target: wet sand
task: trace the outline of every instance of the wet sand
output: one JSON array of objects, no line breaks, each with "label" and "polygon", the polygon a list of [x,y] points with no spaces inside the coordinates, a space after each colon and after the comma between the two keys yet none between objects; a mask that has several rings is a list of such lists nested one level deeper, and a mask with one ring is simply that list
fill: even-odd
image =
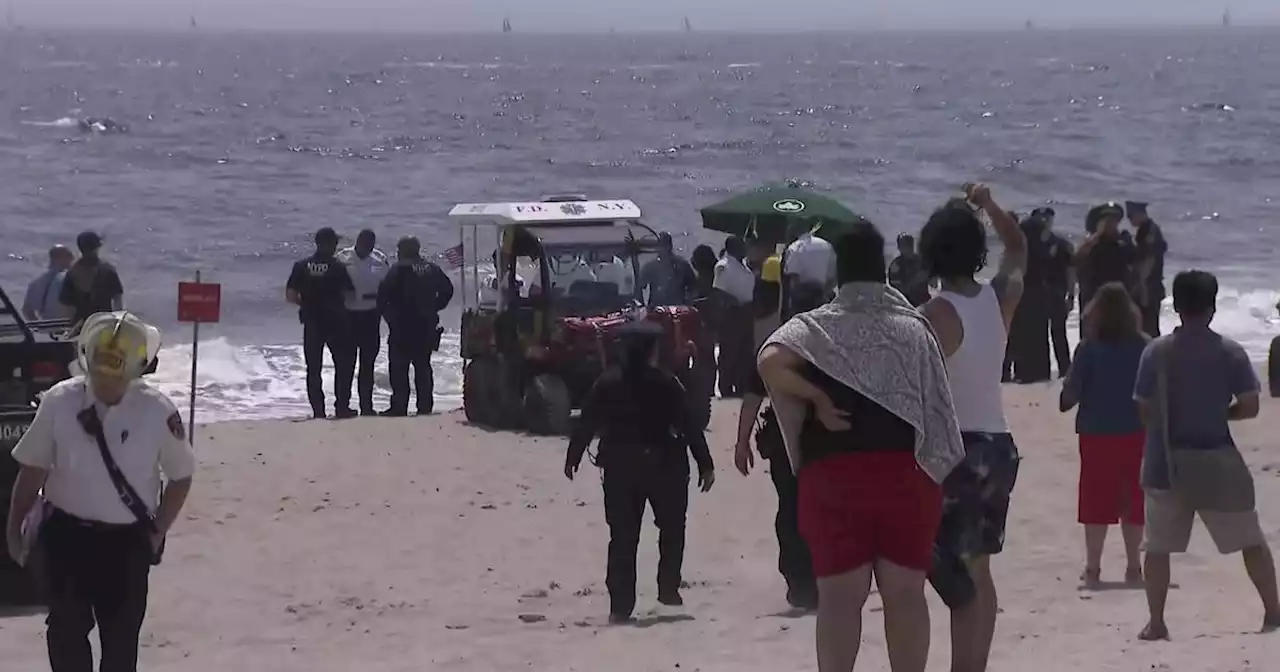
[{"label": "wet sand", "polygon": [[[709,438],[720,478],[710,495],[692,494],[683,610],[657,606],[655,596],[656,535],[647,519],[641,552],[638,626],[609,627],[603,579],[606,533],[597,471],[586,465],[572,484],[561,475],[565,441],[489,432],[469,427],[457,412],[429,418],[216,424],[199,430],[197,447],[203,462],[185,518],[172,535],[165,564],[153,573],[151,606],[141,653],[141,668],[179,672],[222,672],[228,669],[323,672],[452,670],[715,671],[813,670],[813,617],[788,613],[773,540],[775,498],[766,472],[742,479],[730,465],[737,404],[718,401]],[[992,659],[992,672],[1037,670],[1215,672],[1275,669],[1280,635],[1255,636],[1261,611],[1238,558],[1217,556],[1202,528],[1196,531],[1192,553],[1176,559],[1168,619],[1175,641],[1151,644],[1135,641],[1146,614],[1142,592],[1118,587],[1124,567],[1118,532],[1110,539],[1103,573],[1110,589],[1092,592],[1079,590],[1083,551],[1075,500],[1077,461],[1071,416],[1056,412],[1057,384],[1006,387],[1006,407],[1024,458],[1014,501],[1007,550],[994,561],[1004,609]],[[1264,527],[1273,538],[1280,521],[1280,408],[1266,399],[1261,419],[1237,425],[1237,435],[1257,477]],[[40,614],[0,618],[0,670],[47,670]],[[861,670],[887,670],[878,596],[868,604]],[[930,670],[948,669],[947,611],[932,596],[934,639]]]}]

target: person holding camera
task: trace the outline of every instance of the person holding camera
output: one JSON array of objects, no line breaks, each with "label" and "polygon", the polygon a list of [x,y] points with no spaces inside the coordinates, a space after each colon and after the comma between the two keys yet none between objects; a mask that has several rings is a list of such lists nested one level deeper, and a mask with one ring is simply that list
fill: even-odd
[{"label": "person holding camera", "polygon": [[159,564],[168,532],[178,519],[190,491],[197,461],[180,414],[166,395],[141,380],[159,345],[159,332],[127,312],[97,313],[86,320],[78,340],[84,374],[59,383],[45,393],[30,427],[11,452],[21,468],[12,493],[6,531],[9,555],[20,565],[29,564],[43,580],[48,604],[47,643],[50,668],[56,672],[92,672],[94,668],[89,633],[98,628],[101,672],[137,672],[140,634],[147,608],[148,581],[151,567]]},{"label": "person holding camera", "polygon": [[388,370],[392,392],[390,406],[383,416],[404,417],[408,415],[410,365],[414,370],[414,385],[417,398],[418,415],[430,414],[433,409],[433,373],[430,360],[431,354],[439,349],[443,332],[438,313],[447,307],[455,293],[453,283],[437,264],[421,257],[421,245],[416,237],[407,236],[400,239],[397,246],[397,261],[386,274],[378,289],[378,304],[388,326]]}]

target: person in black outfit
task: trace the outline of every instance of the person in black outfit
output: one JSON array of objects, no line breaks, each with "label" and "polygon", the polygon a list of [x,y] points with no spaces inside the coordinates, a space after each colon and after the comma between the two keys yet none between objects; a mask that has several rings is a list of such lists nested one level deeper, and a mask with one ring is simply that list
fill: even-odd
[{"label": "person in black outfit", "polygon": [[1079,247],[1073,260],[1078,273],[1080,288],[1080,331],[1084,335],[1087,316],[1085,310],[1097,289],[1111,282],[1121,282],[1134,296],[1134,265],[1137,258],[1137,251],[1129,234],[1120,231],[1119,226],[1124,216],[1124,209],[1114,201],[1091,208],[1086,217],[1086,230],[1090,236]]},{"label": "person in black outfit", "polygon": [[1022,300],[1019,302],[1009,329],[1002,380],[1026,384],[1050,380],[1049,349],[1049,332],[1050,318],[1056,303],[1050,280],[1051,269],[1050,248],[1051,238],[1045,222],[1041,217],[1029,217],[1019,224],[1027,241],[1027,267],[1024,276]]},{"label": "person in black outfit", "polygon": [[787,585],[786,600],[794,608],[808,610],[816,609],[818,596],[812,561],[808,546],[799,530],[799,484],[787,454],[781,429],[775,413],[771,408],[759,413],[768,393],[757,370],[753,367],[743,398],[739,415],[737,439],[734,462],[739,472],[746,476],[754,465],[754,457],[750,445],[753,426],[757,450],[761,458],[769,462],[769,471],[778,499],[778,507],[775,519],[775,533],[779,548],[778,569]]},{"label": "person in black outfit", "polygon": [[1046,241],[1048,256],[1047,278],[1049,289],[1049,322],[1050,338],[1060,378],[1065,378],[1070,368],[1072,354],[1068,340],[1066,323],[1075,301],[1076,287],[1076,276],[1072,261],[1076,251],[1071,242],[1053,230],[1055,212],[1053,208],[1045,207],[1034,210],[1031,216],[1043,220],[1048,237]]},{"label": "person in black outfit", "polygon": [[652,507],[659,534],[658,601],[667,606],[683,605],[680,593],[688,500],[689,452],[697,464],[699,488],[709,492],[715,480],[713,461],[703,434],[691,421],[686,391],[676,378],[656,367],[657,345],[663,330],[650,322],[637,322],[624,328],[622,362],[604,371],[583,402],[581,418],[570,439],[564,469],[565,476],[572,481],[588,446],[597,436],[600,440],[595,462],[603,471],[605,517],[610,530],[606,582],[610,597],[610,622],[630,622],[636,601],[636,556],[646,502]]},{"label": "person in black outfit", "polygon": [[[375,364],[382,342],[381,328],[382,318],[377,308],[377,294],[378,288],[389,267],[386,257],[376,246],[376,235],[372,230],[366,229],[359,232],[354,246],[337,253],[338,260],[345,264],[355,286],[355,292],[346,300],[347,318],[352,334],[352,347],[347,354],[355,361],[342,369],[356,371],[360,416],[376,416],[373,404],[373,393],[375,385]],[[335,379],[335,388],[341,397],[351,386],[352,380]],[[350,416],[350,410],[340,406],[337,413]]]},{"label": "person in black outfit", "polygon": [[349,417],[356,415],[350,408],[350,382],[354,375],[354,361],[348,354],[352,346],[350,329],[345,310],[345,299],[355,288],[346,266],[335,258],[340,238],[332,228],[323,227],[315,235],[315,254],[295,263],[286,285],[286,300],[299,306],[299,319],[303,326],[303,345],[308,399],[315,419],[327,417],[322,380],[323,352],[327,347],[335,367],[335,379],[348,381],[346,388],[335,385],[336,416]]},{"label": "person in black outfit", "polygon": [[1135,300],[1141,310],[1143,331],[1153,338],[1160,337],[1160,325],[1159,321],[1162,302],[1166,295],[1164,284],[1164,261],[1168,246],[1161,229],[1147,214],[1148,203],[1128,201],[1125,206],[1128,218],[1135,228],[1136,264],[1134,284]]},{"label": "person in black outfit", "polygon": [[446,274],[434,263],[421,257],[419,240],[409,235],[399,241],[397,247],[398,259],[381,283],[378,293],[379,306],[389,327],[388,348],[388,368],[392,391],[390,407],[383,415],[402,418],[408,414],[409,392],[409,367],[413,366],[418,415],[425,415],[433,412],[433,373],[430,360],[431,354],[439,349],[443,330],[439,323],[439,312],[447,307],[454,294],[454,286]]},{"label": "person in black outfit", "polygon": [[72,323],[77,324],[96,313],[123,309],[123,286],[117,271],[113,265],[100,258],[100,252],[103,242],[100,235],[92,231],[87,231],[77,235],[77,245],[82,257],[73,263],[68,271],[59,296],[59,302],[73,310]]},{"label": "person in black outfit", "polygon": [[905,296],[912,305],[918,307],[929,301],[930,296],[928,273],[924,270],[921,258],[916,251],[914,237],[905,233],[897,236],[898,257],[893,260],[889,267],[889,283]]}]

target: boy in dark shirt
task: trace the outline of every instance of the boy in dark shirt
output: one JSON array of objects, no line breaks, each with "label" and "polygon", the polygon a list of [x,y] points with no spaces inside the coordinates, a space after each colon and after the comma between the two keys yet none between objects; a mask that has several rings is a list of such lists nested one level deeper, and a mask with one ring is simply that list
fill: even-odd
[{"label": "boy in dark shirt", "polygon": [[[356,289],[346,266],[335,258],[340,238],[332,228],[324,227],[315,234],[316,253],[295,263],[286,285],[286,301],[299,307],[299,319],[303,326],[303,342],[308,398],[315,419],[326,418],[325,400],[322,383],[323,350],[327,347],[336,368],[343,367],[342,371],[335,371],[335,378],[350,381],[354,374],[354,361],[347,356],[348,349],[352,346],[345,308],[345,298]],[[344,389],[340,384],[335,391],[335,416],[340,418],[353,417],[358,414],[350,407],[350,383]]]}]

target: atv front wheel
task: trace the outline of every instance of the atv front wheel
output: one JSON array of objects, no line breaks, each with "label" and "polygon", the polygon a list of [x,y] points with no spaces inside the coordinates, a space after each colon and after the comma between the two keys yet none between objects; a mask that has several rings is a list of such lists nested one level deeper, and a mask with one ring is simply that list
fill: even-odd
[{"label": "atv front wheel", "polygon": [[564,436],[570,432],[572,403],[569,391],[564,381],[553,375],[543,374],[535,377],[530,383],[525,393],[524,408],[527,428],[533,433],[550,436]]}]

